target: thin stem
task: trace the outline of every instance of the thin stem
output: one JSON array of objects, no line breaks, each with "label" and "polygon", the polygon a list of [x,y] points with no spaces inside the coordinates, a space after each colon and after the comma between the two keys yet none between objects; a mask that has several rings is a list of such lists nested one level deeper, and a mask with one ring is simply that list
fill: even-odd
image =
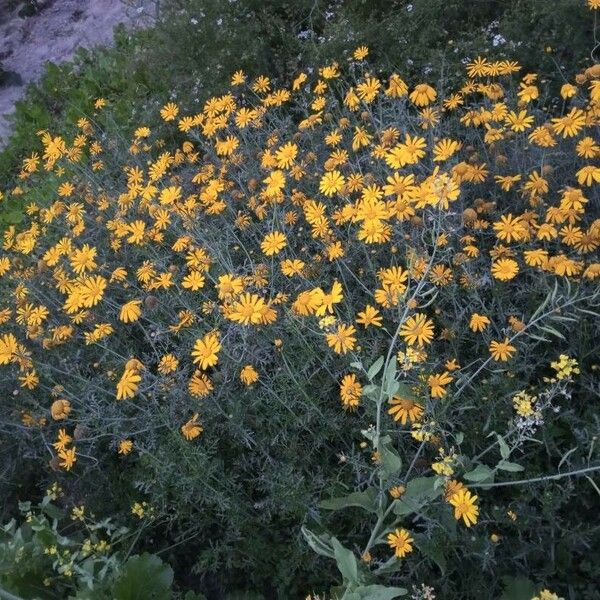
[{"label": "thin stem", "polygon": [[598,471],[600,471],[600,465],[569,472],[533,478],[514,481],[509,481],[493,483],[485,483],[469,485],[468,488],[481,488],[502,487],[540,482],[560,479],[566,477],[584,475],[582,474]]}]

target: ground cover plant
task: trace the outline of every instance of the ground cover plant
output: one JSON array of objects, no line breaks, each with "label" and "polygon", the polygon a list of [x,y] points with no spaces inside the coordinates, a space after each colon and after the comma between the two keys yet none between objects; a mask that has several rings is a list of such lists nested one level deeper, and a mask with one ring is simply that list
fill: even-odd
[{"label": "ground cover plant", "polygon": [[[598,412],[599,256],[600,68],[588,66],[557,88],[515,61],[476,57],[465,64],[463,81],[412,79],[396,71],[375,73],[365,44],[343,59],[298,72],[285,86],[266,75],[251,77],[239,68],[230,77],[230,89],[198,107],[165,100],[157,123],[142,116],[128,138],[115,122],[109,98],[93,97],[69,136],[47,127],[1,197],[6,206],[24,208],[18,222],[5,228],[0,259],[0,354],[4,516],[14,516],[18,499],[24,515],[5,526],[0,555],[0,586],[18,597],[145,598],[141,580],[155,574],[163,597],[398,598],[597,598],[600,567]],[[600,5],[590,0],[593,20]]]}]

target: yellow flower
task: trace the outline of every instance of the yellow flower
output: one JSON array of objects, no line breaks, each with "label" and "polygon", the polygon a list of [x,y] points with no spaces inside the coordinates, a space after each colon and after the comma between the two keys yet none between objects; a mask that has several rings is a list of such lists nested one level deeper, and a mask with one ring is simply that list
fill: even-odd
[{"label": "yellow flower", "polygon": [[59,466],[63,468],[68,471],[71,470],[72,466],[76,461],[76,447],[74,446],[70,449],[68,449],[59,451],[58,455],[60,459]]},{"label": "yellow flower", "polygon": [[503,342],[495,340],[491,342],[489,347],[489,351],[493,359],[500,362],[505,362],[509,360],[514,352],[516,352],[516,348],[510,344],[507,337]]},{"label": "yellow flower", "polygon": [[158,372],[162,375],[166,375],[175,371],[179,365],[179,361],[174,354],[170,353],[162,356],[159,362],[158,368]]},{"label": "yellow flower", "polygon": [[283,233],[279,232],[273,232],[266,235],[261,244],[261,249],[265,255],[270,256],[278,254],[287,244],[286,237]]},{"label": "yellow flower", "polygon": [[193,359],[193,364],[199,364],[201,369],[205,370],[217,364],[218,362],[218,354],[221,349],[221,345],[219,341],[219,333],[215,331],[207,333],[202,339],[197,339],[191,354]]},{"label": "yellow flower", "polygon": [[519,273],[519,267],[517,262],[511,259],[505,258],[500,258],[492,264],[492,273],[493,277],[502,281],[507,281],[512,279]]},{"label": "yellow flower", "polygon": [[370,305],[367,305],[364,310],[358,313],[356,321],[357,323],[362,325],[366,328],[372,325],[376,327],[382,327],[382,317],[379,311],[374,307]]},{"label": "yellow flower", "polygon": [[344,188],[345,180],[344,176],[338,170],[334,170],[327,173],[320,179],[320,192],[327,196],[332,196],[340,191]]},{"label": "yellow flower", "polygon": [[163,106],[160,112],[161,116],[165,122],[171,121],[175,119],[179,112],[179,108],[174,102],[170,102]]},{"label": "yellow flower", "polygon": [[195,413],[185,424],[181,426],[181,431],[186,440],[190,441],[197,437],[201,434],[203,430],[202,426],[198,422],[199,414]]},{"label": "yellow flower", "polygon": [[69,400],[63,399],[58,400],[54,401],[50,409],[53,420],[62,420],[67,418],[70,413],[72,409]]},{"label": "yellow flower", "polygon": [[460,520],[462,518],[466,526],[469,527],[477,522],[479,511],[476,502],[478,498],[476,495],[472,495],[467,489],[461,489],[452,495],[448,501],[454,508],[454,516],[456,520]]},{"label": "yellow flower", "polygon": [[127,323],[134,322],[138,320],[142,313],[140,306],[141,306],[141,300],[132,300],[123,305],[120,312],[119,318],[122,322]]},{"label": "yellow flower", "polygon": [[406,425],[407,421],[415,422],[420,419],[424,411],[423,406],[415,401],[397,396],[395,396],[388,401],[391,406],[388,410],[388,413],[393,417],[394,421],[399,421],[402,425]]},{"label": "yellow flower", "polygon": [[363,388],[355,374],[346,374],[340,383],[340,398],[345,409],[352,410],[356,408],[359,404]]},{"label": "yellow flower", "polygon": [[408,318],[403,324],[400,330],[400,335],[406,342],[410,346],[417,345],[422,346],[431,342],[433,338],[434,332],[433,322],[427,318],[426,314],[418,313],[417,314]]},{"label": "yellow flower", "polygon": [[339,324],[332,333],[326,334],[326,340],[329,347],[333,348],[336,353],[340,354],[344,354],[354,349],[356,342],[356,338],[353,336],[357,333],[355,327],[352,325]]},{"label": "yellow flower", "polygon": [[448,372],[444,372],[440,374],[433,374],[429,376],[427,382],[430,389],[430,393],[432,398],[440,398],[445,396],[447,392],[444,386],[447,385],[453,381],[453,377],[451,377]]},{"label": "yellow flower", "polygon": [[402,558],[413,551],[413,545],[414,540],[406,529],[399,528],[388,534],[387,539],[388,544],[394,551],[394,553],[397,558]]},{"label": "yellow flower", "polygon": [[117,395],[116,393],[117,400],[127,399],[133,397],[137,393],[141,379],[141,377],[137,372],[137,370],[129,369],[125,369],[123,374],[117,385]]},{"label": "yellow flower", "polygon": [[259,375],[255,368],[251,365],[247,365],[243,367],[240,373],[240,379],[244,385],[249,386],[258,381]]},{"label": "yellow flower", "polygon": [[412,102],[419,107],[423,107],[428,105],[436,99],[437,93],[435,89],[427,84],[418,84],[410,94],[409,97]]},{"label": "yellow flower", "polygon": [[10,362],[17,351],[18,345],[16,337],[12,334],[4,334],[0,339],[0,365],[10,363]]},{"label": "yellow flower", "polygon": [[121,440],[119,443],[118,449],[118,453],[122,455],[126,455],[128,454],[132,451],[133,447],[133,443],[131,440],[127,439],[125,440]]},{"label": "yellow flower", "polygon": [[363,60],[368,56],[369,52],[369,48],[366,46],[361,46],[357,48],[356,48],[354,52],[353,53],[353,58],[358,61],[362,61]]}]

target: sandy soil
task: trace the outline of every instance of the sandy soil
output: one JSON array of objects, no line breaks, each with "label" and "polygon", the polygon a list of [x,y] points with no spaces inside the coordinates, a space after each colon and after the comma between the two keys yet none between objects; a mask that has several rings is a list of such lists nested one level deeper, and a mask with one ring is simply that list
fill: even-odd
[{"label": "sandy soil", "polygon": [[121,23],[134,27],[147,25],[152,21],[154,3],[150,0],[38,0],[40,10],[34,16],[23,18],[5,8],[6,0],[0,0],[0,60],[5,70],[13,72],[10,85],[0,87],[0,148],[4,145],[10,132],[10,121],[5,118],[14,110],[14,103],[23,96],[27,84],[38,80],[43,72],[45,63],[49,61],[59,63],[70,59],[77,48],[111,44],[114,26]]}]

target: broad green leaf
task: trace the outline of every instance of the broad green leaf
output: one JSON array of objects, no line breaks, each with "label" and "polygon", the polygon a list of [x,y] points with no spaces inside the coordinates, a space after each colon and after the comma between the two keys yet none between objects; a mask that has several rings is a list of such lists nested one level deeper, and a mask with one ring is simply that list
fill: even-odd
[{"label": "broad green leaf", "polygon": [[377,374],[378,374],[382,367],[384,363],[384,356],[380,356],[370,367],[367,372],[367,377],[371,382]]},{"label": "broad green leaf", "polygon": [[377,512],[377,506],[376,502],[378,493],[376,488],[371,487],[359,492],[354,492],[346,496],[327,499],[323,500],[319,504],[320,507],[327,510],[339,510],[348,507],[360,507],[370,512]]},{"label": "broad green leaf", "polygon": [[173,581],[173,572],[170,566],[164,563],[158,556],[146,553],[130,557],[125,565],[123,570],[113,586],[112,595],[112,600],[170,600],[172,596],[171,586]]},{"label": "broad green leaf", "polygon": [[393,447],[389,436],[385,436],[381,441],[379,448],[381,459],[381,465],[380,467],[385,477],[390,478],[397,474],[400,470],[402,466],[402,461],[398,453]]},{"label": "broad green leaf", "polygon": [[331,541],[337,565],[345,581],[356,583],[358,580],[358,565],[354,554],[350,549],[345,548],[334,536]]},{"label": "broad green leaf", "polygon": [[516,463],[510,462],[505,460],[501,460],[497,465],[498,469],[511,472],[517,472],[524,471],[524,467]]},{"label": "broad green leaf", "polygon": [[415,536],[415,542],[421,553],[428,558],[437,564],[441,571],[442,575],[444,575],[447,567],[447,562],[442,547],[439,541],[428,539],[423,536]]},{"label": "broad green leaf", "polygon": [[317,554],[331,558],[335,557],[334,551],[331,542],[331,536],[327,534],[323,534],[319,535],[314,533],[304,526],[302,526],[301,531],[302,534],[309,545]]},{"label": "broad green leaf", "polygon": [[505,576],[501,578],[505,588],[499,600],[530,600],[536,595],[536,587],[528,578],[521,576],[512,577],[510,576]]},{"label": "broad green leaf", "polygon": [[406,515],[419,510],[427,502],[436,498],[442,494],[442,487],[435,487],[437,477],[418,477],[408,482],[405,493],[399,499],[394,502],[395,505],[393,510],[396,515]]},{"label": "broad green leaf", "polygon": [[481,464],[474,469],[464,474],[464,478],[469,481],[480,482],[493,479],[493,471],[485,465]]},{"label": "broad green leaf", "polygon": [[353,593],[361,600],[393,600],[393,599],[407,594],[406,588],[390,587],[374,584],[372,585],[360,586],[355,589]]},{"label": "broad green leaf", "polygon": [[503,459],[507,459],[509,457],[510,453],[510,449],[503,437],[498,434],[497,436],[500,452],[501,455]]},{"label": "broad green leaf", "polygon": [[367,397],[374,398],[379,394],[380,387],[374,384],[369,384],[365,386],[364,387],[362,391],[362,395]]}]

